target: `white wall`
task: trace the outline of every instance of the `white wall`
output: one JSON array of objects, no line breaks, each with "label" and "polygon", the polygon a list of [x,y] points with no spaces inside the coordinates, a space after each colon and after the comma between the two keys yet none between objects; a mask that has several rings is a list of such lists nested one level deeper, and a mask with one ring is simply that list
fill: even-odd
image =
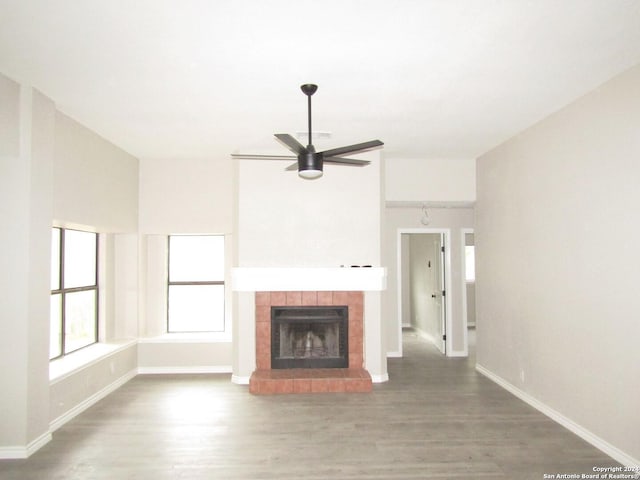
[{"label": "white wall", "polygon": [[283,171],[288,163],[280,161],[246,160],[238,161],[239,174],[238,211],[238,244],[239,266],[283,266],[338,267],[342,265],[367,265],[380,266],[381,167],[379,157],[381,152],[375,151],[362,154],[357,158],[372,160],[372,164],[365,167],[355,167],[328,165],[324,167],[324,176],[316,180],[304,180],[298,177],[296,171]]},{"label": "white wall", "polygon": [[476,211],[477,362],[484,370],[535,401],[620,461],[640,464],[640,415],[640,374],[638,269],[640,265],[640,224],[637,220],[637,209],[640,204],[640,65],[616,78],[478,159],[478,197]]},{"label": "white wall", "polygon": [[416,201],[447,202],[473,202],[475,198],[475,159],[388,159],[386,163],[386,170],[385,175],[386,189],[385,198],[387,202],[401,201],[406,202]]}]

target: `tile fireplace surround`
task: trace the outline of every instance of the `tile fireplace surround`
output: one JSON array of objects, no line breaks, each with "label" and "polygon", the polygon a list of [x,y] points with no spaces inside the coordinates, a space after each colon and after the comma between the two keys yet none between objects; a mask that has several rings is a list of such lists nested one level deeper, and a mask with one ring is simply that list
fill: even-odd
[{"label": "tile fireplace surround", "polygon": [[[249,383],[249,391],[254,394],[314,393],[327,392],[368,392],[372,390],[372,378],[364,368],[363,356],[364,328],[364,293],[360,291],[323,291],[256,291],[255,296],[256,322],[256,369],[251,376]],[[271,306],[331,306],[334,305],[348,305],[349,368],[296,369],[271,369]]]}]

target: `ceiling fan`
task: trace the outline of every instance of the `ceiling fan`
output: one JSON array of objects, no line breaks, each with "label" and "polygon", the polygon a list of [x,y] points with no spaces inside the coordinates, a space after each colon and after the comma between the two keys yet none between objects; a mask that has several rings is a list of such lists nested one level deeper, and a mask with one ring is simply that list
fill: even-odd
[{"label": "ceiling fan", "polygon": [[[300,88],[307,97],[308,105],[308,145],[305,147],[292,136],[288,134],[275,134],[276,138],[297,156],[297,162],[289,166],[285,170],[297,170],[300,177],[308,179],[314,179],[323,176],[323,163],[351,166],[362,166],[369,165],[369,161],[341,157],[345,155],[351,155],[364,152],[385,145],[379,140],[374,140],[357,144],[316,152],[312,142],[311,109],[311,97],[316,91],[318,87],[314,84],[304,84]],[[275,160],[289,159],[295,157],[287,156],[257,155],[231,154],[235,158],[261,158]]]}]

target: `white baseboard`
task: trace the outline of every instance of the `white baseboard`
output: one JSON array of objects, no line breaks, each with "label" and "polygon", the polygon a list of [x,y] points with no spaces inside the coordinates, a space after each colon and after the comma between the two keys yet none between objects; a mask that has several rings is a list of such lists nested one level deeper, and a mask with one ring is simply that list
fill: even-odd
[{"label": "white baseboard", "polygon": [[447,351],[446,354],[447,357],[468,357],[468,352],[464,350],[450,350],[452,351]]},{"label": "white baseboard", "polygon": [[249,385],[250,380],[250,376],[246,376],[232,375],[231,382],[240,385]]},{"label": "white baseboard", "polygon": [[636,467],[640,464],[640,460],[632,457],[594,434],[548,406],[487,369],[480,364],[476,364],[476,370],[483,375],[531,406],[567,429],[625,466],[632,467]]},{"label": "white baseboard", "polygon": [[398,351],[395,351],[391,352],[387,352],[387,358],[402,358],[403,355]]},{"label": "white baseboard", "polygon": [[373,383],[384,383],[389,381],[389,377],[387,372],[383,374],[371,374],[372,382]]},{"label": "white baseboard", "polygon": [[123,385],[137,375],[137,371],[134,369],[89,397],[62,415],[50,422],[50,431],[53,432],[84,411]]},{"label": "white baseboard", "polygon": [[138,367],[137,374],[202,374],[223,373],[227,374],[232,372],[232,366],[186,366],[182,367],[166,366],[164,367]]},{"label": "white baseboard", "polygon": [[0,447],[0,459],[26,459],[49,442],[52,438],[51,429],[38,437],[25,446]]},{"label": "white baseboard", "polygon": [[27,457],[31,456],[34,453],[48,443],[52,438],[52,430],[50,429],[49,431],[44,433],[39,437],[34,440],[27,445]]}]

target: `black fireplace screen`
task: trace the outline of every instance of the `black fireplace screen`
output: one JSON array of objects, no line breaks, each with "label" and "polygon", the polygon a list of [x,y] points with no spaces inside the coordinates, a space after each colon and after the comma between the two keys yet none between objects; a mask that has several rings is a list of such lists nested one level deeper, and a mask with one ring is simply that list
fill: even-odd
[{"label": "black fireplace screen", "polygon": [[271,363],[272,369],[299,368],[348,368],[348,306],[319,306],[293,307],[277,306],[271,308]]}]

